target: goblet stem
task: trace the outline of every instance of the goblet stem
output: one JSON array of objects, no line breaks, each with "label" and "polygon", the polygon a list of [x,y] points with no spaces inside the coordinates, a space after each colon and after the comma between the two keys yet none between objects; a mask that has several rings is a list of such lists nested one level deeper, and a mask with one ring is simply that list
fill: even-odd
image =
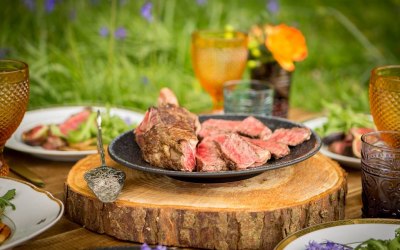
[{"label": "goblet stem", "polygon": [[223,110],[223,99],[212,98],[212,111],[214,112],[218,112]]},{"label": "goblet stem", "polygon": [[3,144],[1,145],[0,146],[0,176],[7,176],[9,173],[9,167],[5,161],[4,158],[3,154],[4,148],[5,145]]}]

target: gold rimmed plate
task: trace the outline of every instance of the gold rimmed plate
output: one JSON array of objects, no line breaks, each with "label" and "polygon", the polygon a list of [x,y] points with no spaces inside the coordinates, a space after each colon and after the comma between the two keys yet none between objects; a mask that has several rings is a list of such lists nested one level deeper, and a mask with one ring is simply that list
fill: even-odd
[{"label": "gold rimmed plate", "polygon": [[320,224],[306,228],[290,235],[279,243],[275,248],[275,250],[291,250],[306,249],[306,246],[310,244],[310,242],[323,243],[329,241],[344,245],[351,247],[355,247],[363,242],[372,238],[384,240],[393,239],[395,236],[395,230],[400,228],[400,219],[352,219],[350,220],[341,220]]},{"label": "gold rimmed plate", "polygon": [[[113,160],[124,166],[138,170],[151,173],[165,175],[179,180],[195,182],[219,182],[234,181],[249,178],[269,170],[285,167],[298,163],[307,159],[317,153],[321,145],[321,139],[312,131],[310,139],[297,146],[291,148],[290,154],[282,158],[269,160],[266,164],[258,167],[235,171],[205,172],[186,172],[164,169],[152,166],[143,160],[140,149],[135,140],[135,134],[131,131],[127,131],[116,138],[111,142],[108,148],[109,154]],[[259,117],[255,117],[268,126],[272,130],[280,128],[305,127],[301,124],[292,122],[286,119],[271,117]],[[203,115],[198,117],[201,122],[210,119],[242,120],[248,116],[236,115]]]},{"label": "gold rimmed plate", "polygon": [[[5,146],[11,149],[30,154],[39,158],[58,161],[70,161],[74,162],[91,154],[96,154],[98,150],[81,150],[83,151],[75,150],[68,151],[52,150],[48,150],[38,146],[32,146],[23,142],[22,137],[23,133],[36,126],[42,124],[58,124],[63,122],[70,116],[82,111],[87,106],[67,106],[63,107],[52,107],[27,111],[20,125],[7,142]],[[116,115],[129,122],[135,124],[140,122],[143,118],[143,114],[130,110],[115,108],[110,108],[110,114]],[[91,107],[95,110],[99,109],[105,111],[106,107]]]},{"label": "gold rimmed plate", "polygon": [[12,232],[11,237],[2,244],[0,246],[0,250],[7,249],[17,246],[47,230],[60,220],[64,211],[64,204],[50,193],[27,182],[7,177],[0,177],[0,194],[2,195],[11,189],[16,189],[16,196],[11,201],[15,206],[15,211],[8,207],[5,210],[5,215],[1,219],[11,228]]}]

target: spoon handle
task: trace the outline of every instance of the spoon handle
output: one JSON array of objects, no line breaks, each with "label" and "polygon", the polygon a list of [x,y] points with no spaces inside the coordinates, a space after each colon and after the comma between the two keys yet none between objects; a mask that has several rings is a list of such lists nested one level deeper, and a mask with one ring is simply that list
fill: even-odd
[{"label": "spoon handle", "polygon": [[102,121],[101,119],[100,110],[97,110],[97,117],[96,121],[97,125],[97,141],[98,141],[97,145],[98,151],[101,157],[101,162],[102,166],[106,166],[105,157],[104,149],[103,145],[102,136],[102,130],[101,125]]}]

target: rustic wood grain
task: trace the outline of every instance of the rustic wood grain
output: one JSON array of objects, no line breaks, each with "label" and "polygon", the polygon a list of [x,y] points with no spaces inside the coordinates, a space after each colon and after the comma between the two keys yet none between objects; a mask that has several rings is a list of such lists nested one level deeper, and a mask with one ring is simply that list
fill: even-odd
[{"label": "rustic wood grain", "polygon": [[320,223],[344,218],[345,198],[347,190],[346,175],[340,166],[320,153],[307,160],[289,167],[268,171],[252,178],[236,182],[207,184],[184,182],[164,176],[141,172],[123,167],[107,159],[109,165],[123,169],[127,174],[127,179],[123,190],[116,202],[105,204],[99,201],[88,188],[83,178],[84,172],[98,165],[99,159],[97,155],[90,156],[80,161],[70,170],[65,187],[65,195],[66,215],[72,220],[95,232],[102,233],[124,240],[172,246],[214,249],[272,249],[278,242],[289,234],[305,227]]}]

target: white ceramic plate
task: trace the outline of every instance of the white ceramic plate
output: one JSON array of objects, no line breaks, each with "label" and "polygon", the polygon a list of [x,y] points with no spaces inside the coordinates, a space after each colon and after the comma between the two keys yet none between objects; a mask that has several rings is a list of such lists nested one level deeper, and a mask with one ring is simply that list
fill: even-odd
[{"label": "white ceramic plate", "polygon": [[353,220],[342,220],[321,224],[304,229],[290,235],[279,243],[275,248],[277,250],[299,250],[306,249],[306,246],[312,241],[319,243],[325,243],[327,240],[354,247],[370,238],[387,240],[395,238],[395,230],[400,227],[400,220],[390,219],[355,219]]},{"label": "white ceramic plate", "polygon": [[59,200],[55,198],[48,192],[38,188],[26,182],[6,177],[0,177],[0,196],[4,195],[9,189],[16,189],[16,196],[11,201],[17,209],[13,210],[9,207],[6,208],[5,215],[2,220],[5,224],[9,225],[12,230],[11,238],[7,239],[0,247],[0,250],[9,249],[22,243],[38,235],[51,227],[62,217],[64,209],[63,203]]},{"label": "white ceramic plate", "polygon": [[[338,154],[336,154],[328,150],[327,145],[323,144],[322,145],[320,151],[321,153],[334,160],[338,161],[341,165],[357,169],[361,169],[361,159],[355,157],[351,157]],[[325,117],[320,117],[314,119],[303,122],[304,125],[314,130],[319,127],[320,127],[327,122],[327,118]]]},{"label": "white ceramic plate", "polygon": [[[97,153],[97,150],[77,151],[70,151],[48,150],[38,146],[31,146],[23,143],[21,137],[22,133],[40,124],[62,123],[64,121],[70,116],[79,112],[85,107],[81,106],[74,106],[72,107],[58,107],[34,110],[26,112],[26,113],[20,125],[11,137],[6,143],[6,147],[12,149],[26,153],[28,153],[41,158],[60,161],[76,161],[88,155]],[[110,108],[110,114],[119,116],[126,121],[133,123],[140,123],[143,117],[143,114],[124,109],[114,108]],[[102,107],[93,107],[94,110],[99,109],[103,112],[106,108]]]}]

